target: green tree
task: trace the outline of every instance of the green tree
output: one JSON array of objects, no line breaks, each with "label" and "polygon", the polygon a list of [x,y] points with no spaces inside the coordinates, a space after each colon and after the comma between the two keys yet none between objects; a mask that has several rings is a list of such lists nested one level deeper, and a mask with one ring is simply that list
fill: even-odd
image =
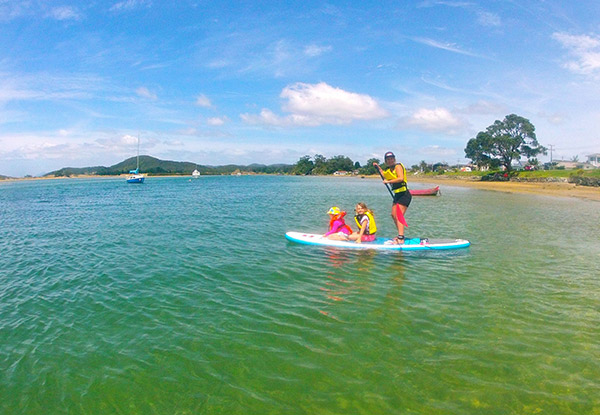
[{"label": "green tree", "polygon": [[337,171],[352,171],[354,167],[353,161],[349,158],[345,156],[341,155],[337,155],[328,160],[327,163],[326,174],[331,174]]},{"label": "green tree", "polygon": [[486,134],[480,131],[475,138],[468,141],[467,146],[465,150],[466,157],[471,159],[474,164],[481,168],[486,166],[490,166],[492,159],[488,154],[491,145],[487,142],[490,141],[490,137]]},{"label": "green tree", "polygon": [[311,173],[313,169],[314,165],[313,161],[310,161],[311,157],[307,155],[301,157],[297,163],[293,166],[292,170],[292,174],[299,175],[306,175],[311,174]]},{"label": "green tree", "polygon": [[368,160],[367,161],[365,165],[365,166],[360,169],[360,174],[367,175],[373,175],[377,174],[377,171],[373,164],[374,163],[380,164],[380,160],[376,158],[372,158]]},{"label": "green tree", "polygon": [[314,157],[314,163],[313,174],[319,175],[323,175],[327,174],[327,170],[328,170],[327,164],[328,162],[326,157],[322,155],[318,154],[317,153]]},{"label": "green tree", "polygon": [[479,166],[487,166],[502,165],[510,172],[513,159],[519,160],[522,157],[533,158],[539,154],[546,154],[546,148],[540,145],[537,140],[535,133],[535,128],[531,122],[527,119],[514,114],[510,114],[505,117],[503,121],[497,120],[483,132],[479,132],[476,137],[469,140],[465,149],[466,157]]},{"label": "green tree", "polygon": [[437,172],[435,173],[441,174],[445,173],[449,168],[448,164],[445,162],[439,162],[432,165],[432,171]]}]

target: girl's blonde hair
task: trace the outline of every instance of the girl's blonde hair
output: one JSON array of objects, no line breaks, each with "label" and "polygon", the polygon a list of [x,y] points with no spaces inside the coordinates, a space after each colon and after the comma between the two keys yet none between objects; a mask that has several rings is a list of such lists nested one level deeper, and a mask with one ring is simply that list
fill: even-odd
[{"label": "girl's blonde hair", "polygon": [[370,209],[367,207],[366,203],[362,202],[358,202],[357,205],[360,206],[366,211],[370,213],[372,214],[370,215],[374,215],[374,212]]}]

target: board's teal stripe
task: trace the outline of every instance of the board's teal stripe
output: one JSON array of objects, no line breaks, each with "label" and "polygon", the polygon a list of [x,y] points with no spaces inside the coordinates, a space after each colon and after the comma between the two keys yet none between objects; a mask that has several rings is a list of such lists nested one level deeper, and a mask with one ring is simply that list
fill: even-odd
[{"label": "board's teal stripe", "polygon": [[352,242],[331,241],[320,239],[315,239],[316,234],[309,234],[309,237],[305,234],[294,232],[286,232],[285,237],[290,241],[306,245],[326,247],[334,249],[374,250],[389,251],[428,251],[449,250],[466,248],[470,246],[470,242],[465,240],[448,240],[444,241],[438,240],[432,240],[427,243],[421,243],[421,238],[416,238],[406,239],[403,245],[385,244],[391,238],[377,238],[372,242],[366,242],[359,244]]},{"label": "board's teal stripe", "polygon": [[143,185],[132,186],[119,179],[0,182],[0,414],[341,414],[593,414],[600,406],[600,313],[598,308],[600,287],[600,211],[598,203],[446,187],[439,198],[415,198],[407,212],[408,236],[462,237],[474,243],[469,249],[404,254],[312,248],[288,242],[282,235],[293,229],[316,233],[326,232],[329,207],[337,205],[348,211],[361,200],[374,210],[381,236],[394,236],[389,196],[378,180],[261,176],[185,178],[148,178]]}]

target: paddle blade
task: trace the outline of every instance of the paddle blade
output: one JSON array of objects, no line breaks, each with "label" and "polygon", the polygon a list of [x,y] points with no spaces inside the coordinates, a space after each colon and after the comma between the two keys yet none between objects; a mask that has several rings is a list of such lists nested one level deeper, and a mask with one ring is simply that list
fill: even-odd
[{"label": "paddle blade", "polygon": [[399,204],[395,204],[396,210],[396,216],[399,221],[406,227],[408,227],[408,225],[405,219]]}]

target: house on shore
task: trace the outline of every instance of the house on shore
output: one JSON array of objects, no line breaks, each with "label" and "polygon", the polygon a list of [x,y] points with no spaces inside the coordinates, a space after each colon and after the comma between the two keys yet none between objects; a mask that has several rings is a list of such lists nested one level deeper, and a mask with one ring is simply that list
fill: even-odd
[{"label": "house on shore", "polygon": [[597,168],[600,168],[600,153],[594,153],[596,154],[587,155],[586,157],[588,158],[587,162]]},{"label": "house on shore", "polygon": [[561,168],[568,169],[566,170],[573,169],[580,169],[589,170],[599,167],[587,162],[574,161],[566,160],[554,160],[553,163],[555,163],[556,167]]}]

